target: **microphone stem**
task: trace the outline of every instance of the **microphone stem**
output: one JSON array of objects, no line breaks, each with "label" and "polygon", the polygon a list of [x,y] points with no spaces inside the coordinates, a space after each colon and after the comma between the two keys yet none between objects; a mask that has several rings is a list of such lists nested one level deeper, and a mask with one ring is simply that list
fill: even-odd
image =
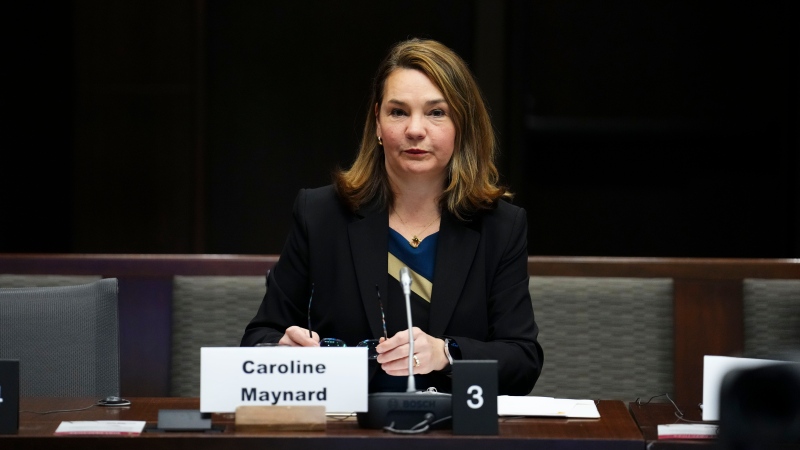
[{"label": "microphone stem", "polygon": [[414,356],[414,340],[412,328],[412,320],[410,302],[410,293],[406,291],[405,296],[406,310],[407,316],[409,340],[409,349],[408,364],[409,374],[408,379],[407,392],[416,392],[415,381],[413,370],[413,365],[412,360]]}]

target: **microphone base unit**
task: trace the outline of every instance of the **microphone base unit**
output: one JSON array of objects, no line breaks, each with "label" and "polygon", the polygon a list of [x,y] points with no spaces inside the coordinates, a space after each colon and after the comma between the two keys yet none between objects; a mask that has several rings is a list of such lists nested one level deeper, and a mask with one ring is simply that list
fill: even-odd
[{"label": "microphone base unit", "polygon": [[408,429],[426,420],[426,414],[433,414],[433,422],[448,418],[430,427],[433,429],[444,429],[453,427],[451,418],[452,412],[452,395],[448,393],[439,393],[424,391],[417,392],[384,392],[368,394],[368,412],[357,413],[357,421],[361,428],[381,429],[387,426],[392,426],[396,429]]}]

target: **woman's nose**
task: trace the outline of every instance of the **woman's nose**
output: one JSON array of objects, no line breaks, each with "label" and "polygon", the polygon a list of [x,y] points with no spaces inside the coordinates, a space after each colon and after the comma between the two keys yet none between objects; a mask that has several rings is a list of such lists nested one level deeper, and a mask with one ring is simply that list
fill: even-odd
[{"label": "woman's nose", "polygon": [[409,139],[418,140],[424,138],[426,133],[424,119],[421,115],[415,115],[410,116],[407,129],[406,130],[406,135]]}]

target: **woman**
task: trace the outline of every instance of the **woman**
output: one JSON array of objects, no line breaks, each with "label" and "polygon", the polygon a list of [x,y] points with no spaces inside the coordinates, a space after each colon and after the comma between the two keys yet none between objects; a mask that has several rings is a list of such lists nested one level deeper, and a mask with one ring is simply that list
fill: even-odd
[{"label": "woman", "polygon": [[[476,83],[465,63],[450,49],[436,41],[412,39],[395,45],[379,67],[373,83],[368,112],[358,156],[349,170],[337,172],[333,186],[300,191],[294,205],[293,226],[278,263],[268,276],[268,291],[256,315],[245,330],[242,346],[266,342],[297,346],[318,346],[321,338],[336,338],[352,346],[365,339],[379,339],[377,364],[370,364],[370,391],[405,391],[410,356],[418,388],[434,387],[449,393],[452,359],[497,359],[500,394],[523,395],[530,393],[540,373],[543,359],[528,289],[525,211],[506,202],[511,194],[497,184],[498,175],[494,162],[496,144],[489,116]],[[411,268],[414,355],[410,355],[404,297],[398,278],[402,266]]]}]

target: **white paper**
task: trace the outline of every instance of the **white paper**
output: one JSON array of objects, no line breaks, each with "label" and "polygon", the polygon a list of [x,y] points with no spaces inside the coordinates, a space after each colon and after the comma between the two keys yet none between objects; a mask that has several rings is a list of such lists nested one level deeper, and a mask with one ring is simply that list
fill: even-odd
[{"label": "white paper", "polygon": [[578,400],[574,399],[566,399],[549,397],[527,396],[498,396],[498,416],[535,416],[554,417],[577,418],[600,418],[599,412],[594,401],[582,399]]},{"label": "white paper", "polygon": [[54,435],[140,435],[146,423],[145,421],[123,421],[99,420],[97,421],[62,421],[56,430]]}]

